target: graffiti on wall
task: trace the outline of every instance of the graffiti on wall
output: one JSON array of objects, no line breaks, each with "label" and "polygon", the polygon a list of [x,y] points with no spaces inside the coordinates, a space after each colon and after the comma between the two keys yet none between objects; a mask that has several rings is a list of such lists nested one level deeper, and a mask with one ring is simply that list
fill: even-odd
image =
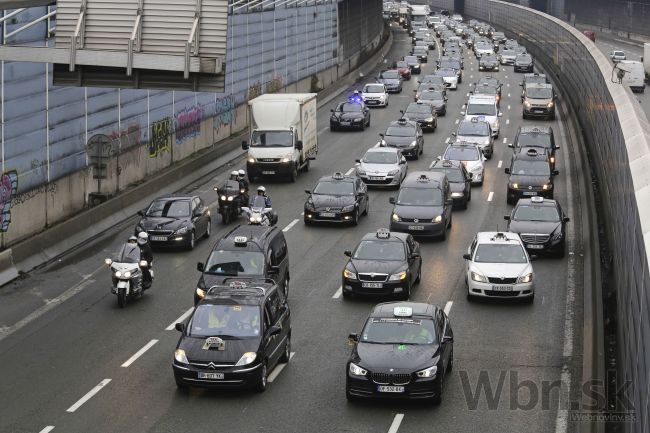
[{"label": "graffiti on wall", "polygon": [[118,131],[114,131],[108,134],[109,138],[114,141],[119,141],[120,145],[119,148],[124,149],[140,145],[141,143],[141,127],[139,122],[130,122],[127,127],[122,129]]},{"label": "graffiti on wall", "polygon": [[7,232],[11,221],[11,217],[10,210],[12,206],[12,201],[17,192],[18,180],[17,171],[10,171],[3,174],[0,180],[0,207],[1,211],[0,216],[0,232]]},{"label": "graffiti on wall", "polygon": [[201,122],[203,118],[203,107],[199,105],[196,105],[191,107],[185,108],[178,112],[175,117],[176,144],[180,144],[189,138],[199,136],[201,133]]},{"label": "graffiti on wall", "polygon": [[248,87],[248,100],[251,100],[262,94],[262,85],[259,81]]},{"label": "graffiti on wall", "polygon": [[171,138],[172,131],[170,118],[166,117],[151,124],[151,134],[149,144],[149,157],[154,158],[163,153],[169,152],[171,148]]},{"label": "graffiti on wall", "polygon": [[27,202],[41,194],[45,194],[50,193],[53,197],[57,191],[57,186],[56,182],[51,182],[46,184],[41,185],[35,188],[20,194],[16,194],[11,201],[12,206],[20,205]]},{"label": "graffiti on wall", "polygon": [[220,132],[221,128],[230,126],[236,119],[235,100],[235,96],[231,95],[217,99],[215,106],[215,115],[213,123],[215,134]]}]

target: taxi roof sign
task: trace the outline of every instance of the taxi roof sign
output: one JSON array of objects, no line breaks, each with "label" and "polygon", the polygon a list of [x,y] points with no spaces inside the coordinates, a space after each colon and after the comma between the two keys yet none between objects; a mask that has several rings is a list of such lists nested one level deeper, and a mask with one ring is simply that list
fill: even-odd
[{"label": "taxi roof sign", "polygon": [[537,156],[538,154],[537,150],[533,148],[529,148],[531,149],[528,149],[526,153],[527,153],[528,156]]},{"label": "taxi roof sign", "polygon": [[340,172],[336,172],[332,177],[334,179],[344,179],[344,175]]},{"label": "taxi roof sign", "polygon": [[421,174],[417,179],[418,182],[429,182],[430,179],[425,175],[427,174]]},{"label": "taxi roof sign", "polygon": [[393,314],[397,317],[411,317],[412,315],[412,308],[410,307],[404,306],[400,306],[398,307],[394,307]]},{"label": "taxi roof sign", "polygon": [[389,230],[384,228],[379,228],[376,233],[376,237],[379,239],[389,239],[390,237],[390,232]]},{"label": "taxi roof sign", "polygon": [[540,196],[532,196],[531,198],[531,202],[536,203],[542,203],[544,202],[544,198]]},{"label": "taxi roof sign", "polygon": [[235,246],[236,245],[246,245],[247,241],[247,237],[243,236],[236,236],[234,239]]}]

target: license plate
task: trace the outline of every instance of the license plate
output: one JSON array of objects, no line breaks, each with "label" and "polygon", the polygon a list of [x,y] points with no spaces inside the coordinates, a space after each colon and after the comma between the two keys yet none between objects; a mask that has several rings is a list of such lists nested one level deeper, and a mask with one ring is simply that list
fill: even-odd
[{"label": "license plate", "polygon": [[537,194],[537,192],[533,191],[525,191],[524,190],[523,195],[528,196],[536,196]]},{"label": "license plate", "polygon": [[366,104],[371,105],[377,104],[380,102],[378,101],[372,100],[368,100],[367,99]]},{"label": "license plate", "polygon": [[320,211],[319,216],[324,217],[335,217],[336,215],[335,213],[329,212],[321,212]]},{"label": "license plate", "polygon": [[153,241],[166,241],[167,239],[167,237],[163,236],[150,236],[150,240]]},{"label": "license plate", "polygon": [[381,385],[377,387],[378,392],[395,393],[403,393],[405,389],[404,386],[387,386]]},{"label": "license plate", "polygon": [[513,286],[511,285],[493,285],[492,288],[493,291],[497,291],[508,292],[513,290]]},{"label": "license plate", "polygon": [[348,126],[352,123],[346,121],[342,121],[339,123],[343,126]]},{"label": "license plate", "polygon": [[413,230],[415,231],[424,230],[424,226],[418,225],[414,225],[416,226],[408,226],[408,230]]},{"label": "license plate", "polygon": [[527,244],[526,247],[530,249],[543,249],[544,247],[543,245],[533,244]]},{"label": "license plate", "polygon": [[368,283],[362,283],[362,287],[365,288],[382,288],[384,284],[380,283],[366,282]]},{"label": "license plate", "polygon": [[262,171],[262,174],[265,175],[271,175],[275,174],[275,171]]},{"label": "license plate", "polygon": [[384,180],[384,178],[382,177],[374,176],[370,176],[370,180]]},{"label": "license plate", "polygon": [[198,374],[198,378],[201,379],[208,379],[219,380],[224,379],[224,373],[203,372],[199,372]]},{"label": "license plate", "polygon": [[532,111],[536,113],[542,113],[545,111],[542,109],[533,109]]}]

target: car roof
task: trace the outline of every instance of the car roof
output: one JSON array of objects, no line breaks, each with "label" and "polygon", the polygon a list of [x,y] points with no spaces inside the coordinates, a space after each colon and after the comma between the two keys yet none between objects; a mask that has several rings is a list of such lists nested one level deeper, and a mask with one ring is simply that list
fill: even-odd
[{"label": "car roof", "polygon": [[401,153],[401,149],[385,146],[387,147],[381,147],[371,148],[367,149],[366,153],[392,153],[399,154]]},{"label": "car roof", "polygon": [[[234,228],[215,243],[213,250],[224,249],[230,250],[235,249],[240,249],[246,251],[262,251],[264,243],[268,240],[271,234],[278,229],[274,226],[250,225],[239,225]],[[241,242],[241,238],[245,238],[245,241]]]},{"label": "car roof", "polygon": [[471,94],[469,98],[469,103],[475,102],[482,103],[496,103],[496,96],[492,95],[482,94]]},{"label": "car roof", "polygon": [[388,126],[395,127],[407,127],[405,126],[415,127],[417,126],[417,122],[405,119],[403,120],[399,119],[401,120],[391,121]]},{"label": "car roof", "polygon": [[516,233],[510,232],[503,232],[487,231],[485,232],[478,232],[476,237],[479,244],[506,244],[515,242],[521,244],[520,236]]},{"label": "car roof", "polygon": [[[520,206],[523,205],[544,206],[549,207],[557,207],[557,202],[556,200],[539,197],[539,198],[534,199],[538,201],[534,201],[530,198],[520,198],[515,206],[515,209]],[[537,200],[542,199],[542,202]]]},{"label": "car roof", "polygon": [[216,305],[231,304],[260,305],[268,294],[278,286],[272,279],[239,278],[235,277],[226,279],[223,284],[212,286],[207,290],[201,303],[213,304]]},{"label": "car roof", "polygon": [[548,83],[531,83],[526,85],[527,89],[530,88],[547,89],[551,89],[553,88],[552,84]]},{"label": "car roof", "polygon": [[411,308],[413,317],[419,316],[422,317],[432,317],[438,309],[436,306],[430,304],[414,302],[388,302],[384,303],[380,303],[374,307],[369,316],[375,318],[395,318],[394,311],[395,307],[404,307]]},{"label": "car roof", "polygon": [[525,125],[519,127],[519,133],[532,133],[549,134],[553,134],[553,130],[551,126],[543,125]]},{"label": "car roof", "polygon": [[542,160],[547,162],[549,161],[549,157],[546,151],[539,151],[538,148],[532,147],[520,147],[518,152],[514,153],[512,159],[513,161],[518,160],[535,161]]},{"label": "car roof", "polygon": [[178,200],[190,200],[196,197],[198,197],[193,195],[175,194],[166,194],[158,197],[153,200],[154,201],[161,200],[165,201]]},{"label": "car roof", "polygon": [[388,239],[382,238],[377,238],[377,232],[373,232],[367,233],[363,236],[361,240],[379,240],[388,242],[391,241],[399,241],[403,243],[407,241],[408,237],[408,233],[396,232],[390,232],[389,230],[390,236]]},{"label": "car roof", "polygon": [[[418,171],[409,173],[402,182],[402,186],[416,186],[420,187],[441,188],[441,184],[446,178],[446,174],[442,173],[433,172],[427,171]],[[423,181],[424,178],[427,181]]]},{"label": "car roof", "polygon": [[445,160],[441,159],[439,160],[434,160],[431,166],[430,165],[430,170],[439,169],[454,169],[461,170],[461,165],[462,165],[461,161],[455,160]]},{"label": "car roof", "polygon": [[346,175],[339,172],[338,172],[331,175],[323,176],[320,178],[318,182],[333,182],[350,183],[354,182],[357,178],[356,176]]}]

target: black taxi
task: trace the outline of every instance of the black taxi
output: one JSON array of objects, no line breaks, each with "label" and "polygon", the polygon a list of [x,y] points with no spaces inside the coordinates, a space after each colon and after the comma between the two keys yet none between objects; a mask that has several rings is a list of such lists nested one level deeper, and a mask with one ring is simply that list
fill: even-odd
[{"label": "black taxi", "polygon": [[510,166],[505,168],[505,173],[510,175],[508,180],[507,189],[507,204],[515,204],[518,199],[524,197],[540,196],[553,199],[554,187],[553,176],[559,173],[556,169],[552,171],[548,154],[536,148],[523,147],[517,152],[513,154],[511,161]]},{"label": "black taxi", "polygon": [[556,144],[555,139],[554,132],[551,126],[536,125],[532,126],[520,126],[515,136],[514,142],[507,145],[516,151],[523,147],[531,147],[538,148],[542,151],[546,152],[549,156],[549,160],[551,165],[551,169],[555,169],[556,161],[556,152],[560,147]]},{"label": "black taxi", "polygon": [[471,177],[469,173],[462,162],[449,160],[434,160],[430,167],[429,171],[442,173],[446,175],[448,180],[451,193],[451,197],[454,205],[463,209],[467,209],[468,203],[471,199]]},{"label": "black taxi", "polygon": [[356,226],[361,215],[367,215],[369,208],[369,199],[366,186],[357,175],[350,176],[338,172],[332,175],[321,177],[315,187],[311,190],[304,190],[309,195],[304,205],[304,223],[308,225],[314,222],[350,223]]}]

